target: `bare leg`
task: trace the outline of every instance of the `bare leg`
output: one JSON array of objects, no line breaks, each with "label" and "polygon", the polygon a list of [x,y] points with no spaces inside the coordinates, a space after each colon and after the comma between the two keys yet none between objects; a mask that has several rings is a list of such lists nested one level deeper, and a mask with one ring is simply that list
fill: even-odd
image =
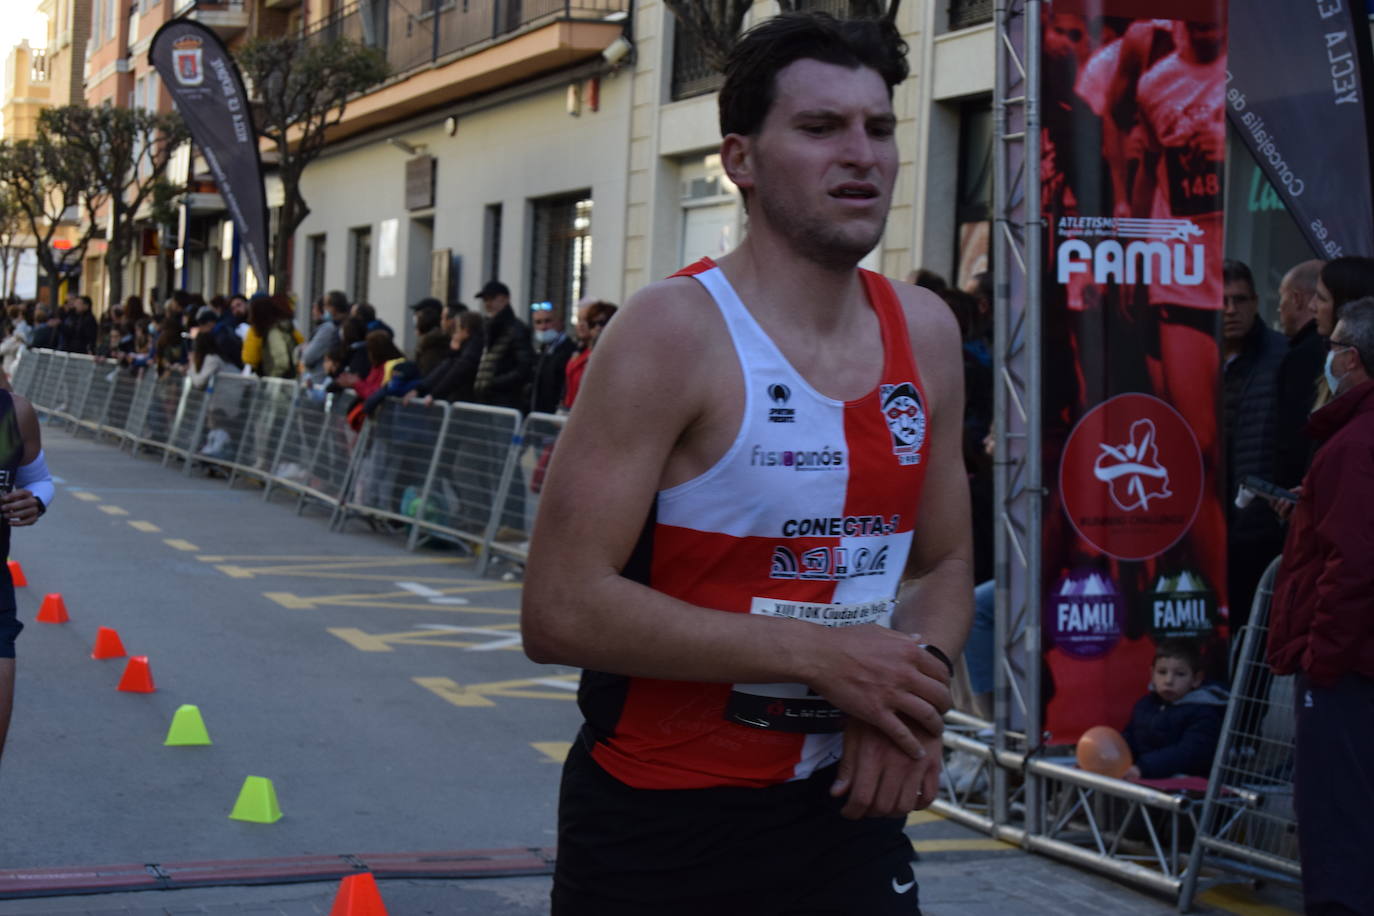
[{"label": "bare leg", "polygon": [[16,663],[14,658],[0,658],[0,755],[2,757],[11,716],[14,690]]}]

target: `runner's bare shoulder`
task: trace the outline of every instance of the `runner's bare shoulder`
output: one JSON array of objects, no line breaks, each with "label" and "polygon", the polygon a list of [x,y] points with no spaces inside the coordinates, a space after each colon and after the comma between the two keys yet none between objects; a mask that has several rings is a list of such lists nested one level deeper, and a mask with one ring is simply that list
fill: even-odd
[{"label": "runner's bare shoulder", "polygon": [[952,310],[939,295],[929,289],[893,280],[893,286],[902,304],[911,340],[912,350],[928,396],[938,405],[954,392],[962,392],[963,378],[962,340],[958,322]]}]

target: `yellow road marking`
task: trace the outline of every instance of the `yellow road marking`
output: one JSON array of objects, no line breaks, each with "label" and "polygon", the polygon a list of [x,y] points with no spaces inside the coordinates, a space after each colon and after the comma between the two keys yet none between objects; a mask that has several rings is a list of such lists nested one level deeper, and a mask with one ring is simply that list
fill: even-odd
[{"label": "yellow road marking", "polygon": [[[383,634],[369,634],[355,627],[326,628],[328,632],[342,639],[361,651],[374,652],[391,652],[396,645],[441,646],[464,648],[485,647],[494,640],[464,638],[465,634],[447,630],[434,630],[430,629]],[[507,639],[507,644],[491,647],[511,650],[520,648],[518,638]],[[514,630],[518,625],[503,625],[504,630]],[[492,633],[499,641],[508,638]],[[474,631],[480,628],[469,628]]]},{"label": "yellow road marking", "polygon": [[165,544],[179,551],[194,552],[200,550],[197,546],[183,539],[164,539]]},{"label": "yellow road marking", "polygon": [[97,494],[87,491],[77,491],[70,494],[76,499],[88,502],[98,502],[102,499]]},{"label": "yellow road marking", "polygon": [[930,810],[922,810],[910,812],[906,821],[906,826],[909,827],[927,823],[940,822],[946,821],[944,817]]},{"label": "yellow road marking", "polygon": [[[356,607],[470,613],[511,616],[518,615],[519,610],[511,608],[498,608],[468,605],[438,604],[425,601],[415,601],[384,600],[405,595],[415,599],[410,593],[398,593],[310,596],[299,596],[289,592],[264,592],[264,597],[289,610],[309,610],[325,607]],[[446,590],[449,594],[458,591],[484,591],[484,585],[468,588]]]},{"label": "yellow road marking", "polygon": [[[215,564],[225,574],[235,578],[251,578],[255,576],[276,575],[309,578],[347,579],[395,582],[398,576],[396,572],[376,573],[361,572],[357,570],[376,569],[392,570],[422,566],[458,566],[471,564],[471,558],[427,558],[421,557],[403,558],[284,556],[280,557],[213,555],[202,555],[197,558],[203,562]],[[449,584],[455,581],[450,577],[414,577],[407,573],[405,577],[418,582]],[[489,583],[492,589],[519,588],[519,583]],[[250,560],[271,561],[266,563],[245,563]]]},{"label": "yellow road marking", "polygon": [[939,839],[912,841],[912,847],[919,853],[964,852],[973,851],[1015,851],[1019,848],[994,838],[968,838]]},{"label": "yellow road marking", "polygon": [[215,566],[219,571],[232,578],[252,578],[253,574],[249,571],[243,570],[237,567],[222,565]]},{"label": "yellow road marking", "polygon": [[147,533],[157,533],[162,530],[156,524],[146,521],[129,521],[128,524],[135,529]]},{"label": "yellow road marking", "polygon": [[572,746],[572,742],[532,742],[531,746],[546,758],[545,762],[563,764]]},{"label": "yellow road marking", "polygon": [[411,680],[456,706],[463,707],[491,707],[497,705],[490,697],[559,700],[575,701],[578,675],[563,675],[539,678],[523,679],[462,686],[448,677],[417,677]]},{"label": "yellow road marking", "polygon": [[109,505],[100,505],[98,508],[103,512],[113,516],[122,516],[130,514],[126,510],[117,506]]},{"label": "yellow road marking", "polygon": [[1260,901],[1249,886],[1242,884],[1223,884],[1209,889],[1198,896],[1199,901],[1211,906],[1244,916],[1297,916],[1299,910],[1278,906]]}]

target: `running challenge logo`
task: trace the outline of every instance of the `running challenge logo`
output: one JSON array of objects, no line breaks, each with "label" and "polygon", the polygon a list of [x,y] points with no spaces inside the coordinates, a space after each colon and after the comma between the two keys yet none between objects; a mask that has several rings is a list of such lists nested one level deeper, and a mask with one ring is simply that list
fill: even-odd
[{"label": "running challenge logo", "polygon": [[1118,444],[1099,443],[1100,452],[1094,465],[1093,472],[1095,478],[1107,484],[1113,503],[1123,511],[1148,510],[1151,499],[1165,499],[1172,495],[1168,488],[1169,472],[1158,460],[1157,433],[1153,420],[1141,419],[1131,425],[1129,440]]},{"label": "running challenge logo", "polygon": [[[1182,286],[1201,286],[1206,278],[1205,231],[1190,219],[1167,219],[1061,216],[1056,225],[1060,242],[1057,253],[1057,281],[1067,286],[1076,274],[1090,274],[1093,283],[1127,285],[1141,283],[1176,284]],[[1101,239],[1090,244],[1086,239]]]},{"label": "running challenge logo", "polygon": [[920,395],[913,383],[908,382],[895,385],[881,385],[879,393],[882,414],[891,434],[894,454],[902,466],[919,464],[921,460],[920,450],[926,439],[927,417]]},{"label": "running challenge logo", "polygon": [[1067,439],[1060,463],[1059,483],[1062,508],[1078,534],[1097,550],[1120,560],[1143,560],[1161,554],[1179,540],[1191,526],[1201,504],[1204,477],[1202,456],[1194,433],[1180,414],[1165,402],[1148,394],[1125,394],[1097,405],[1080,420]]}]

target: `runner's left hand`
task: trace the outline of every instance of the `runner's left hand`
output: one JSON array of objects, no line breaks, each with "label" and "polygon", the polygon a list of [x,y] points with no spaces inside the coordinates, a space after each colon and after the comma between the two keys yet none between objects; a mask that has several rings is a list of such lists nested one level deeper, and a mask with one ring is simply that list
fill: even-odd
[{"label": "runner's left hand", "polygon": [[849,796],[841,814],[850,819],[869,817],[899,817],[928,806],[936,796],[942,760],[942,740],[909,722],[926,752],[921,760],[916,760],[899,748],[886,734],[861,720],[852,717],[845,731],[844,750],[837,776],[830,791],[832,797]]}]

